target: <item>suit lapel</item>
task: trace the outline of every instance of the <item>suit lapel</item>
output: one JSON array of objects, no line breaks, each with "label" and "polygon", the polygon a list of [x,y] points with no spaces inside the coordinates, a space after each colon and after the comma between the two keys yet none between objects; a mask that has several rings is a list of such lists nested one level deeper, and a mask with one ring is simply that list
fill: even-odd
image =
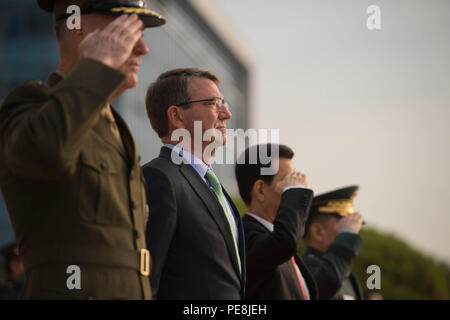
[{"label": "suit lapel", "polygon": [[[200,176],[190,164],[186,163],[182,163],[180,166],[180,171],[195,192],[206,206],[211,216],[216,223],[225,241],[235,269],[238,274],[240,273],[234,245],[232,235],[228,221],[219,202],[214,194]],[[177,157],[180,158],[176,153],[173,153],[168,147],[162,147],[160,157],[161,157],[171,160],[172,153]]]},{"label": "suit lapel", "polygon": [[295,260],[306,283],[307,284],[310,295],[311,300],[317,300],[318,298],[317,286],[309,270],[303,262],[301,258],[296,255],[295,256]]},{"label": "suit lapel", "polygon": [[358,281],[355,276],[351,273],[349,277],[349,278],[351,282],[356,296],[355,298],[358,300],[363,300],[363,297],[361,288]]}]

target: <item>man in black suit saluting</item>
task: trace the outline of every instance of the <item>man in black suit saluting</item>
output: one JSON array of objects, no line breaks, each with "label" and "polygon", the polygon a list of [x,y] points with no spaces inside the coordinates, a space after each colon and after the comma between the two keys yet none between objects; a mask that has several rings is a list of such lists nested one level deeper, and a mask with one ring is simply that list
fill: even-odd
[{"label": "man in black suit saluting", "polygon": [[[305,223],[308,217],[314,191],[307,189],[306,175],[296,171],[292,161],[294,153],[290,148],[284,145],[268,144],[253,146],[245,150],[236,166],[235,171],[240,193],[248,208],[248,212],[243,219],[245,234],[247,273],[247,280],[246,293],[248,299],[271,300],[307,300],[316,299],[316,287],[311,275],[297,254],[305,228]],[[263,169],[269,167],[279,168],[273,172],[265,173]]]},{"label": "man in black suit saluting", "polygon": [[[218,87],[219,81],[217,77],[208,71],[195,68],[184,68],[169,71],[162,74],[149,87],[146,99],[146,106],[152,127],[164,143],[159,156],[143,166],[143,173],[148,185],[147,198],[149,209],[149,221],[147,231],[147,240],[152,259],[151,281],[154,299],[243,299],[245,283],[245,256],[243,229],[238,210],[210,167],[211,159],[216,147],[225,143],[226,121],[231,118],[231,114]],[[204,134],[210,132],[215,139],[204,139]],[[178,137],[182,137],[181,144]]]}]

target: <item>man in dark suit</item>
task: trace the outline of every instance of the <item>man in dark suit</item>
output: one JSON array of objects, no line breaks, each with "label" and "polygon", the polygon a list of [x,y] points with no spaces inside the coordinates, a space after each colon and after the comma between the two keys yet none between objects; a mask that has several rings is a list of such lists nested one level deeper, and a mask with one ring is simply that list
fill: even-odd
[{"label": "man in dark suit", "polygon": [[[207,71],[194,68],[172,70],[162,74],[149,87],[146,100],[147,111],[153,128],[158,134],[164,144],[158,157],[142,167],[148,186],[147,199],[150,211],[147,233],[147,241],[152,257],[151,283],[154,297],[158,299],[240,299],[244,298],[245,276],[245,258],[243,229],[238,211],[225,190],[221,185],[210,166],[212,156],[217,146],[225,143],[226,121],[231,118],[231,114],[218,87],[219,81],[216,76]],[[205,132],[213,132],[215,145],[202,139]],[[183,137],[182,144],[178,140],[179,135]],[[194,136],[198,132],[202,136]]]},{"label": "man in dark suit", "polygon": [[[312,190],[308,189],[305,175],[296,171],[292,161],[294,154],[290,148],[284,145],[268,144],[263,147],[259,145],[246,149],[235,169],[238,184],[240,193],[248,208],[248,212],[243,219],[244,226],[247,263],[247,278],[246,293],[248,299],[271,299],[308,300],[316,298],[316,292],[315,285],[307,269],[297,254],[304,231],[304,226],[308,216],[313,194]],[[263,168],[271,167],[273,163],[278,164],[278,171],[264,174]],[[265,151],[269,161],[263,159]],[[251,158],[256,159],[252,164]]]},{"label": "man in dark suit", "polygon": [[319,293],[319,299],[358,300],[364,299],[357,279],[351,272],[352,265],[362,247],[362,240],[358,233],[363,223],[362,216],[353,209],[353,201],[358,189],[357,185],[336,190],[314,197],[310,216],[306,222],[305,242],[307,246],[303,260],[311,272],[317,284]]},{"label": "man in dark suit", "polygon": [[[36,299],[151,299],[149,280],[149,256],[144,237],[147,218],[144,183],[138,157],[138,149],[125,122],[109,104],[126,90],[136,86],[140,60],[149,50],[142,37],[143,28],[162,25],[165,21],[159,15],[144,8],[144,2],[125,0],[120,3],[116,1],[74,0],[37,0],[40,8],[53,13],[60,55],[60,66],[51,74],[46,82],[30,81],[13,90],[5,99],[0,110],[0,184],[14,230],[20,254],[23,259],[26,280],[22,298]],[[78,4],[81,10],[81,28],[69,30],[66,25],[67,7]],[[126,15],[124,11],[138,14]]]}]

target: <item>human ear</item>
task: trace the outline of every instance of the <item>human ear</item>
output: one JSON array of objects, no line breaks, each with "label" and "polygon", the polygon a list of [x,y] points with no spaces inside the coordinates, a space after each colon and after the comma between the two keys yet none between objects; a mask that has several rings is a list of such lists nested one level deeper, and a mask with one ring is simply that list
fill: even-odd
[{"label": "human ear", "polygon": [[265,184],[263,180],[259,179],[254,184],[252,189],[253,197],[254,198],[260,202],[264,202],[265,198]]},{"label": "human ear", "polygon": [[168,121],[170,126],[175,129],[184,128],[183,117],[182,109],[181,111],[177,106],[171,106],[168,108],[167,113]]}]

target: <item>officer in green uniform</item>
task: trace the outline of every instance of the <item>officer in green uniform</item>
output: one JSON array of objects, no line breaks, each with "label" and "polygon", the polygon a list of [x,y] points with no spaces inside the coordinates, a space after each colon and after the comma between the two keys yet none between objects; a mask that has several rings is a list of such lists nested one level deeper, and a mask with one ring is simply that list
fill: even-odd
[{"label": "officer in green uniform", "polygon": [[307,221],[304,239],[307,246],[305,253],[302,259],[312,274],[319,290],[319,299],[359,300],[363,299],[360,286],[356,278],[351,272],[352,265],[362,246],[362,240],[358,233],[363,223],[362,216],[353,209],[353,201],[358,190],[358,186],[350,186],[314,197],[309,217]]},{"label": "officer in green uniform", "polygon": [[[50,75],[46,82],[30,81],[13,90],[5,99],[0,109],[0,184],[14,230],[20,254],[23,258],[25,273],[25,285],[22,298],[36,299],[151,299],[151,293],[149,280],[150,258],[145,239],[145,228],[148,217],[145,194],[145,184],[139,164],[139,153],[128,127],[110,103],[126,90],[135,86],[141,58],[149,51],[142,37],[143,28],[164,25],[164,19],[158,14],[147,9],[144,1],[126,0],[38,0],[38,6],[53,14],[60,55],[59,68]],[[78,18],[69,13],[68,6],[77,5],[81,10],[79,29],[67,20]]]}]

